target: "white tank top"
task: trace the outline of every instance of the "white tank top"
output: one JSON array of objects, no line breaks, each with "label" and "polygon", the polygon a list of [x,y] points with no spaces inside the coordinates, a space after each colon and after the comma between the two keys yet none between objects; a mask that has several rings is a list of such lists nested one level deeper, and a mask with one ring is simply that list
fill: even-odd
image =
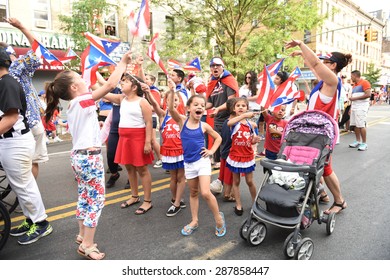
[{"label": "white tank top", "polygon": [[142,128],[146,127],[141,108],[140,103],[142,99],[143,98],[140,98],[134,101],[129,101],[128,102],[126,98],[124,98],[121,103],[120,108],[120,116],[119,127],[122,128]]}]

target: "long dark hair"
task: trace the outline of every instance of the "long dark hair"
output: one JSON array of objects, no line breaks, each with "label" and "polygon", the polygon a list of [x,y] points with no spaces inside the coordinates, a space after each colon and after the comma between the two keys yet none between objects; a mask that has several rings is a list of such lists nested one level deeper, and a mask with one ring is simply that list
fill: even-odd
[{"label": "long dark hair", "polygon": [[45,87],[47,107],[45,111],[45,121],[48,122],[50,121],[53,115],[59,104],[59,99],[67,100],[71,100],[72,97],[69,91],[69,86],[72,84],[74,76],[74,72],[70,70],[66,70],[57,74],[53,82],[48,82]]},{"label": "long dark hair", "polygon": [[143,79],[139,78],[141,77],[136,76],[126,73],[122,75],[122,79],[124,78],[132,82],[132,84],[136,85],[137,87],[137,96],[142,97],[144,96],[144,93],[141,86],[141,83],[144,83]]},{"label": "long dark hair", "polygon": [[[248,71],[245,75],[245,82],[248,86],[249,89],[251,93],[251,96],[255,96],[257,92],[257,85],[258,83],[257,78],[257,74],[253,71]],[[249,73],[251,76],[249,83],[247,83],[246,77]]]}]

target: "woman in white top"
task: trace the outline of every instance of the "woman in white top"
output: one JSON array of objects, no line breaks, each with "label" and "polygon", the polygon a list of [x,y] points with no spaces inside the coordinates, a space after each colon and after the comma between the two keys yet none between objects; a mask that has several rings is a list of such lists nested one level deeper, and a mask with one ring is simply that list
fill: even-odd
[{"label": "woman in white top", "polygon": [[49,83],[46,88],[47,105],[45,119],[50,120],[59,103],[59,99],[69,100],[69,105],[67,113],[69,131],[72,136],[72,142],[71,163],[78,185],[78,198],[76,215],[79,225],[79,233],[76,238],[76,243],[80,244],[78,248],[78,253],[89,259],[98,260],[105,258],[105,254],[100,252],[94,242],[94,237],[99,218],[104,206],[105,194],[103,157],[101,153],[101,149],[100,130],[97,117],[95,101],[100,99],[109,92],[114,89],[127,66],[131,61],[131,52],[127,52],[123,57],[113,73],[105,84],[90,93],[85,81],[80,75],[73,71],[68,70],[60,72],[55,78],[54,81]]},{"label": "woman in white top", "polygon": [[151,175],[148,168],[148,164],[152,164],[154,158],[151,145],[152,137],[152,110],[150,105],[147,100],[143,97],[144,93],[142,86],[149,88],[140,78],[129,74],[123,74],[121,82],[122,95],[112,94],[106,95],[106,98],[112,102],[120,105],[119,138],[115,158],[115,162],[126,166],[132,194],[129,200],[125,201],[120,205],[123,209],[140,202],[138,191],[138,184],[137,173],[139,174],[144,192],[144,199],[142,205],[136,210],[135,214],[138,215],[144,214],[149,211],[153,207],[151,199]]}]

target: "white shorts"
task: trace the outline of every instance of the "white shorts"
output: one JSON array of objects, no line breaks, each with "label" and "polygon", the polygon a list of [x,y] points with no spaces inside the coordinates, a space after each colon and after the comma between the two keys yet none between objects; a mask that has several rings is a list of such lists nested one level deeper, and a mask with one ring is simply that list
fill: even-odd
[{"label": "white shorts", "polygon": [[34,137],[36,143],[35,144],[35,149],[34,154],[32,160],[33,163],[43,163],[49,161],[48,154],[46,143],[46,133],[44,128],[42,122],[40,122],[32,128],[31,131]]},{"label": "white shorts", "polygon": [[361,109],[353,110],[352,108],[350,118],[350,125],[358,128],[362,128],[366,127],[368,111],[368,108],[367,110]]},{"label": "white shorts", "polygon": [[211,176],[211,163],[210,158],[202,158],[198,160],[198,161],[190,163],[184,163],[185,175],[186,179],[191,179],[195,178],[199,176]]}]

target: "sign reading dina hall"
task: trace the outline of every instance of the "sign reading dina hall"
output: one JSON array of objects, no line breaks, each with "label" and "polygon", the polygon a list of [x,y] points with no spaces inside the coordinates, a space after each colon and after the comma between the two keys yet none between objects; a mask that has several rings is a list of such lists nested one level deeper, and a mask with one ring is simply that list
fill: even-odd
[{"label": "sign reading dina hall", "polygon": [[[51,49],[56,49],[65,50],[69,48],[74,48],[74,43],[71,37],[65,35],[61,35],[52,33],[41,33],[33,32],[35,36],[46,48]],[[10,45],[20,47],[31,47],[27,39],[21,32],[17,30],[7,29],[0,29],[0,41],[5,42]]]}]

